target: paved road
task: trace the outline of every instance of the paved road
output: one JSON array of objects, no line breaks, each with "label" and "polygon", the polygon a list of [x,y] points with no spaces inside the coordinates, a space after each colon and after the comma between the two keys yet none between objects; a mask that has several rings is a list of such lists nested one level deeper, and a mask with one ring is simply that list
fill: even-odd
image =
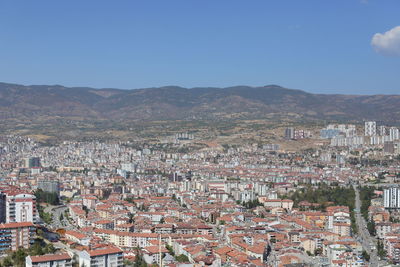
[{"label": "paved road", "polygon": [[[379,261],[377,254],[376,246],[377,244],[377,240],[373,237],[370,234],[367,228],[367,224],[361,213],[361,204],[359,191],[357,186],[353,184],[353,187],[355,191],[356,196],[355,203],[355,215],[356,223],[358,227],[358,232],[359,240],[364,249],[370,256],[370,260],[369,265],[374,267],[379,266],[383,266],[387,264],[383,261]],[[370,247],[375,246],[375,250]]]},{"label": "paved road", "polygon": [[[51,206],[45,209],[47,210],[44,211],[51,213],[53,218],[52,223],[48,226],[50,227],[54,230],[61,228],[63,228],[67,230],[73,230],[77,228],[69,222],[64,214],[64,213],[68,208],[64,205],[60,205],[62,206]],[[61,213],[63,216],[63,218],[60,222],[60,217]]]}]

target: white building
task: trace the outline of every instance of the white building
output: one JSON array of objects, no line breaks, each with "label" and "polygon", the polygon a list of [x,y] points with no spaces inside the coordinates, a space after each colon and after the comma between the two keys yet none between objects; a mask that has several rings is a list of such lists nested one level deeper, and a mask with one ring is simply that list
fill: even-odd
[{"label": "white building", "polygon": [[391,141],[394,141],[400,139],[400,134],[399,129],[395,127],[391,127],[389,130],[389,134]]},{"label": "white building", "polygon": [[351,147],[356,147],[363,146],[364,144],[364,138],[363,136],[359,136],[347,137],[338,136],[331,139],[331,146],[335,146],[340,147],[344,146]]},{"label": "white building", "polygon": [[396,209],[400,208],[400,188],[394,187],[390,188],[388,188],[384,190],[384,207],[387,209]]},{"label": "white building", "polygon": [[72,258],[69,254],[65,253],[63,254],[56,254],[37,256],[27,256],[26,259],[26,267],[72,267]]},{"label": "white building", "polygon": [[376,122],[374,121],[366,121],[365,124],[365,134],[363,135],[368,136],[375,136],[376,134],[376,130],[377,130],[376,126]]},{"label": "white building", "polygon": [[36,197],[31,194],[14,191],[7,191],[1,194],[0,201],[0,221],[8,223],[15,222],[29,222],[36,223],[38,214],[36,208]]},{"label": "white building", "polygon": [[375,229],[376,227],[376,233],[378,238],[382,239],[385,238],[386,234],[391,232],[392,230],[391,223],[381,222],[383,223],[377,223]]},{"label": "white building", "polygon": [[382,125],[378,127],[378,133],[380,136],[384,136],[387,135],[387,130],[386,126]]},{"label": "white building", "polygon": [[108,267],[123,267],[123,254],[122,250],[116,247],[108,247],[94,250],[86,251],[79,252],[79,266],[85,266]]},{"label": "white building", "polygon": [[335,267],[346,266],[350,266],[354,267],[358,266],[360,267],[365,265],[364,261],[359,257],[361,253],[353,253],[356,251],[353,251],[350,247],[340,244],[332,244],[327,246],[326,250],[326,254],[330,264],[329,266]]}]

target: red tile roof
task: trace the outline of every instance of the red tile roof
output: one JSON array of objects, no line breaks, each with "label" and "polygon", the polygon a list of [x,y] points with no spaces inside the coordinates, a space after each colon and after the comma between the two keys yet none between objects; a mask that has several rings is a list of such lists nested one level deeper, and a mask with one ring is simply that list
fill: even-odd
[{"label": "red tile roof", "polygon": [[116,247],[108,247],[108,248],[93,250],[92,250],[88,252],[91,257],[104,255],[111,254],[122,253],[122,250]]},{"label": "red tile roof", "polygon": [[66,230],[65,235],[69,235],[74,237],[78,239],[82,239],[86,237],[87,236],[83,234],[75,231],[69,230],[71,231],[67,231]]},{"label": "red tile roof", "polygon": [[0,224],[0,229],[19,228],[26,227],[32,227],[35,225],[31,222],[14,222],[12,223]]},{"label": "red tile roof", "polygon": [[30,256],[32,263],[36,263],[52,261],[70,260],[71,258],[71,256],[66,253],[62,254],[53,254],[38,256]]}]

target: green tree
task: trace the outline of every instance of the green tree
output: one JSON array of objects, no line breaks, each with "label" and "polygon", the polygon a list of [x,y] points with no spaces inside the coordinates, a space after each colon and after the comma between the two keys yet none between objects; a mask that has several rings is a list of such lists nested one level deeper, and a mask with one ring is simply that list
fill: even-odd
[{"label": "green tree", "polygon": [[38,234],[36,235],[43,238],[44,234],[44,231],[43,230],[39,228],[40,229],[37,229],[36,233]]},{"label": "green tree", "polygon": [[134,262],[127,260],[129,259],[124,259],[123,263],[125,267],[126,266],[134,266]]},{"label": "green tree", "polygon": [[16,266],[25,266],[25,258],[27,255],[24,249],[18,249],[12,253],[11,257],[13,261],[13,265]]},{"label": "green tree", "polygon": [[134,215],[133,213],[128,213],[129,219],[128,223],[129,222],[130,223],[134,223],[135,222]]},{"label": "green tree", "polygon": [[144,259],[143,258],[142,253],[141,253],[139,248],[136,248],[136,255],[135,260],[133,266],[136,267],[147,267],[147,265]]},{"label": "green tree", "polygon": [[362,187],[360,190],[361,211],[361,213],[364,218],[364,219],[368,221],[368,209],[371,205],[371,201],[372,197],[374,194],[375,188],[373,187]]},{"label": "green tree", "polygon": [[33,256],[42,255],[44,254],[42,246],[39,242],[35,242],[30,248],[30,250],[29,254]]},{"label": "green tree", "polygon": [[53,205],[59,205],[59,199],[57,193],[48,192],[41,190],[43,189],[39,189],[35,191],[35,196],[38,202],[47,203]]},{"label": "green tree", "polygon": [[13,266],[13,262],[10,257],[5,257],[7,258],[4,258],[3,262],[3,266],[8,267]]},{"label": "green tree", "polygon": [[378,240],[377,247],[377,252],[378,256],[384,258],[382,257],[386,257],[387,252],[386,251],[384,248],[384,246],[382,242],[383,241]]},{"label": "green tree", "polygon": [[358,232],[358,228],[355,217],[354,211],[352,211],[350,212],[351,226],[352,234],[357,234]]},{"label": "green tree", "polygon": [[87,206],[83,205],[82,208],[85,212],[87,218],[89,212],[89,208]]},{"label": "green tree", "polygon": [[323,251],[323,249],[321,248],[317,248],[314,253],[316,255],[322,255]]},{"label": "green tree", "polygon": [[51,244],[47,244],[44,248],[43,250],[44,254],[51,254],[55,252],[56,250],[54,246],[52,245],[54,244],[49,243]]},{"label": "green tree", "polygon": [[376,231],[375,224],[373,220],[369,220],[371,221],[368,221],[367,226],[367,228],[370,234],[375,236],[376,235]]},{"label": "green tree", "polygon": [[171,246],[167,244],[166,243],[166,247],[170,255],[171,254],[173,256],[175,256],[175,253],[172,247],[173,246]]},{"label": "green tree", "polygon": [[181,254],[175,257],[175,258],[178,262],[182,263],[189,262],[189,258],[185,255],[183,254]]},{"label": "green tree", "polygon": [[52,214],[50,213],[45,212],[42,206],[40,205],[38,205],[38,210],[40,218],[46,223],[49,224],[53,223],[52,222]]},{"label": "green tree", "polygon": [[332,202],[336,205],[348,206],[350,210],[353,210],[355,206],[355,193],[353,188],[349,188],[338,186],[330,186],[325,184],[321,184],[318,188],[314,188],[310,185],[305,188],[298,190],[287,196],[294,201],[294,207],[298,207],[299,203],[304,200],[305,200],[311,203],[316,203],[321,205],[315,209],[324,210],[327,202]]},{"label": "green tree", "polygon": [[249,202],[244,202],[243,205],[245,208],[250,209],[254,208],[258,206],[262,206],[264,205],[257,200],[259,199],[254,199],[256,200],[247,201]]},{"label": "green tree", "polygon": [[370,255],[364,250],[363,249],[362,256],[365,260],[369,262],[370,258]]}]

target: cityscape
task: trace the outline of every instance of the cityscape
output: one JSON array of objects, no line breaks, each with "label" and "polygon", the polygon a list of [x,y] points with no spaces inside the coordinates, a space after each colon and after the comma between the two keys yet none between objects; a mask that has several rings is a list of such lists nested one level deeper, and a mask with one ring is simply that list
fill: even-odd
[{"label": "cityscape", "polygon": [[392,267],[400,265],[400,0],[278,0],[201,0],[120,0],[14,1],[0,1],[0,267]]},{"label": "cityscape", "polygon": [[[317,148],[300,151],[285,151],[277,144],[254,144],[237,147],[218,147],[186,152],[166,151],[146,143],[114,142],[80,142],[68,141],[52,146],[44,146],[32,138],[10,135],[1,137],[0,147],[1,185],[1,250],[4,254],[3,265],[25,262],[27,266],[128,266],[138,264],[165,266],[290,266],[297,263],[306,266],[382,266],[400,263],[400,186],[399,128],[380,125],[373,121],[367,121],[362,125],[331,124],[317,131],[289,127],[282,132],[282,140],[289,139],[293,142],[306,138],[318,144]],[[177,133],[170,141],[183,144],[196,141],[196,135],[187,133]]]}]

